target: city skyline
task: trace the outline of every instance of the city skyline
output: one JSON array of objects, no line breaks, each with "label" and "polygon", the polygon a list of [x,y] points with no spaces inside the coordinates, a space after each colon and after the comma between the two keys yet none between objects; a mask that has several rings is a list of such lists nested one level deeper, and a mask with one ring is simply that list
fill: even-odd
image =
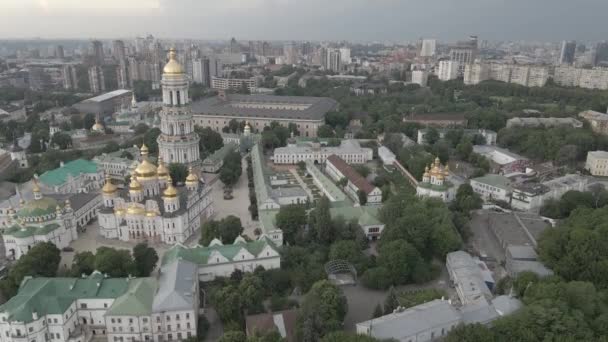
[{"label": "city skyline", "polygon": [[[486,40],[525,40],[529,41],[594,40],[606,39],[599,27],[603,15],[608,9],[608,2],[597,0],[585,0],[576,2],[540,0],[533,3],[517,0],[506,3],[502,1],[467,0],[458,2],[446,0],[414,1],[381,0],[371,2],[367,0],[340,0],[329,2],[318,0],[227,0],[219,2],[186,0],[169,0],[91,1],[83,2],[72,0],[5,0],[0,4],[3,38],[110,38],[151,34],[164,38],[223,39],[234,36],[244,40],[341,40],[364,41],[412,41],[422,37],[433,37],[443,41],[453,41],[475,33]],[[578,25],[563,25],[564,17]]]}]

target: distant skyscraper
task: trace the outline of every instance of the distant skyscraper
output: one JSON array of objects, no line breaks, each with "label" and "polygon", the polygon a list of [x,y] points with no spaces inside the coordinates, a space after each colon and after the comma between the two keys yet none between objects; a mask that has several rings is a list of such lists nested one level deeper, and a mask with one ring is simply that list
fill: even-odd
[{"label": "distant skyscraper", "polygon": [[98,93],[105,92],[106,89],[105,84],[105,79],[102,67],[98,66],[94,66],[89,68],[88,72],[90,88],[92,93]]},{"label": "distant skyscraper", "polygon": [[205,86],[210,86],[211,80],[210,61],[208,57],[204,57],[193,60],[193,82],[201,84]]},{"label": "distant skyscraper", "polygon": [[113,40],[112,54],[115,60],[120,62],[121,61],[125,60],[126,56],[126,51],[124,42],[121,40],[115,40],[114,42]]},{"label": "distant skyscraper", "polygon": [[129,88],[130,83],[129,82],[126,60],[123,59],[119,64],[116,69],[117,75],[117,80],[118,88],[121,89],[125,89]]},{"label": "distant skyscraper", "polygon": [[441,61],[439,62],[439,66],[437,74],[439,79],[443,81],[447,81],[449,80],[456,79],[458,74],[459,66],[459,62],[451,60],[449,61]]},{"label": "distant skyscraper", "polygon": [[63,46],[61,45],[57,45],[55,49],[55,57],[58,58],[63,59],[65,57],[64,50]]},{"label": "distant skyscraper", "polygon": [[96,41],[92,41],[92,47],[93,57],[96,64],[99,65],[103,64],[104,60],[104,56],[103,45],[101,41],[100,41],[94,40]]},{"label": "distant skyscraper", "polygon": [[344,47],[339,49],[341,56],[341,63],[344,64],[350,64],[351,62],[351,49],[349,48]]},{"label": "distant skyscraper", "polygon": [[593,65],[597,65],[608,64],[608,42],[603,41],[596,44],[594,48],[593,57]]},{"label": "distant skyscraper", "polygon": [[287,64],[292,65],[297,63],[297,51],[296,46],[294,42],[289,42],[284,45],[284,50],[285,64]]},{"label": "distant skyscraper", "polygon": [[419,55],[421,57],[431,57],[435,56],[436,52],[436,40],[434,39],[423,39],[422,41],[420,50]]},{"label": "distant skyscraper", "polygon": [[301,53],[304,55],[309,55],[313,54],[314,50],[312,44],[309,42],[303,42],[301,48]]},{"label": "distant skyscraper", "polygon": [[454,46],[450,50],[450,59],[458,63],[459,70],[458,71],[459,73],[463,73],[466,65],[474,62],[477,56],[478,47],[477,42],[477,36],[470,36],[468,41],[460,41]]},{"label": "distant skyscraper", "polygon": [[559,64],[573,64],[575,59],[576,46],[576,42],[574,41],[563,41],[561,45],[561,49],[560,53]]},{"label": "distant skyscraper", "polygon": [[342,67],[342,60],[340,50],[334,49],[333,49],[328,52],[327,59],[328,57],[327,65],[327,69],[336,72],[340,72]]},{"label": "distant skyscraper", "polygon": [[241,52],[240,47],[236,39],[233,37],[230,42],[230,53],[235,54],[235,53],[239,53]]},{"label": "distant skyscraper", "polygon": [[69,90],[74,90],[78,88],[77,79],[76,68],[72,65],[65,65],[63,68],[63,85],[64,89]]}]

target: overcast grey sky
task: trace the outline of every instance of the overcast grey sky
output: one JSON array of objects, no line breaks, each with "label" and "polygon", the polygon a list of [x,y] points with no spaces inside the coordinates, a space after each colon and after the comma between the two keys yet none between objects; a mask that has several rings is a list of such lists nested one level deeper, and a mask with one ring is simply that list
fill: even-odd
[{"label": "overcast grey sky", "polygon": [[605,18],[608,11],[608,0],[0,0],[0,38],[100,38],[131,37],[148,33],[163,38],[227,39],[233,36],[238,39],[297,40],[320,40],[403,41],[426,37],[434,37],[444,41],[460,39],[475,33],[482,39],[499,40],[557,41],[562,39],[595,40],[608,39],[608,25]]}]

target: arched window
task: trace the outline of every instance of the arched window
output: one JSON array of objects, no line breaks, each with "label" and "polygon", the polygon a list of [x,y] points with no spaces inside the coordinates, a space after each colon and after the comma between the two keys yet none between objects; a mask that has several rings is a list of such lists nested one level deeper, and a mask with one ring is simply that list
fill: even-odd
[{"label": "arched window", "polygon": [[185,127],[184,123],[180,123],[180,134],[183,135],[185,134]]},{"label": "arched window", "polygon": [[181,104],[181,102],[180,91],[177,91],[176,94],[177,101],[177,105],[180,106]]},{"label": "arched window", "polygon": [[173,135],[174,133],[174,131],[173,124],[169,124],[169,135]]},{"label": "arched window", "polygon": [[173,105],[173,92],[171,91],[169,91],[169,101],[170,105]]}]

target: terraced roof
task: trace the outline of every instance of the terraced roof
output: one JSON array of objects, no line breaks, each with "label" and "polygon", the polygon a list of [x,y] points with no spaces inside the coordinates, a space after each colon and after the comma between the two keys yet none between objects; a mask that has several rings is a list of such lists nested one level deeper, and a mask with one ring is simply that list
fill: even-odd
[{"label": "terraced roof", "polygon": [[52,231],[53,231],[60,227],[60,225],[55,223],[51,223],[43,226],[38,227],[34,226],[30,226],[22,227],[18,225],[14,225],[8,228],[4,231],[3,235],[8,235],[12,236],[16,238],[22,238],[39,235],[45,235]]},{"label": "terraced roof", "polygon": [[162,265],[165,265],[175,260],[183,259],[199,265],[203,265],[207,264],[209,256],[216,251],[229,260],[233,260],[240,250],[244,249],[253,255],[257,257],[267,245],[276,251],[277,249],[275,244],[269,239],[265,238],[262,238],[258,240],[250,242],[238,242],[228,245],[211,245],[206,247],[200,246],[191,248],[185,247],[179,244],[174,245],[171,249],[166,252],[163,257]]}]

